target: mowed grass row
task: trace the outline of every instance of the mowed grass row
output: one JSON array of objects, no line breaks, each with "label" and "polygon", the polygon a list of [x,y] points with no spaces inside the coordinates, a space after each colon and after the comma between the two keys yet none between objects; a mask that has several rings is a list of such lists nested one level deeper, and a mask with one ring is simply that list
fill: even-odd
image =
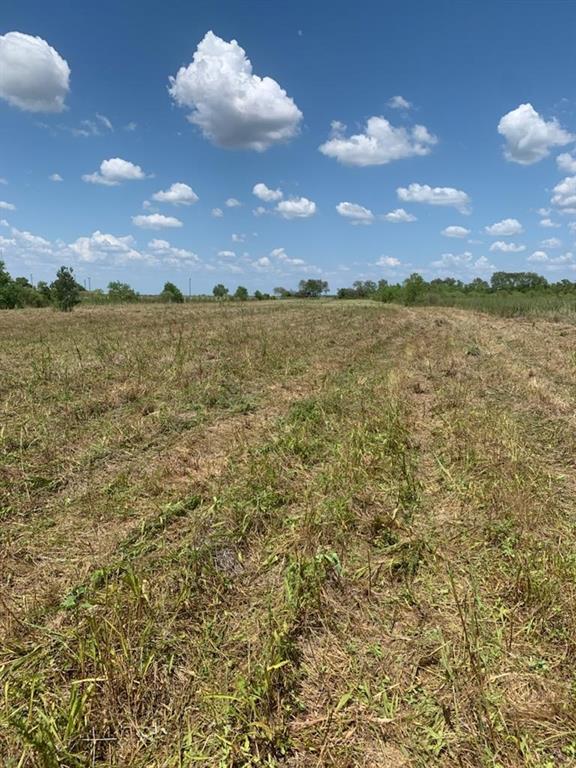
[{"label": "mowed grass row", "polygon": [[0,533],[2,548],[0,626],[14,628],[19,615],[42,614],[45,604],[58,605],[67,579],[78,580],[87,567],[103,559],[134,526],[162,512],[163,507],[192,490],[201,494],[205,478],[219,471],[235,441],[247,440],[301,390],[313,388],[330,369],[345,365],[348,358],[359,355],[380,322],[373,306],[337,314],[328,306],[319,306],[304,314],[296,301],[279,311],[275,305],[253,306],[149,307],[79,310],[69,318],[50,311],[3,313],[1,332],[1,406]]},{"label": "mowed grass row", "polygon": [[[32,624],[27,618],[2,647],[3,696],[0,753],[7,765],[38,766],[343,766],[570,766],[576,759],[575,643],[576,627],[573,432],[562,405],[569,393],[570,338],[563,337],[553,355],[547,355],[545,331],[445,310],[375,310],[351,303],[343,313],[325,305],[282,307],[284,322],[308,325],[308,343],[327,312],[325,350],[315,348],[340,361],[294,393],[261,432],[232,446],[222,470],[179,490],[138,528],[133,528],[83,580],[69,587],[58,609]],[[264,313],[254,320],[265,326],[271,319]],[[529,350],[535,358],[536,375],[530,368]]]}]

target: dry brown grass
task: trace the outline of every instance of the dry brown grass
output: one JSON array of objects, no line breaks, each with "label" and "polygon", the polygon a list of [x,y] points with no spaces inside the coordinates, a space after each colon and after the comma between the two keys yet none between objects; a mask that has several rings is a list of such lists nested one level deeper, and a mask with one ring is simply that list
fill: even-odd
[{"label": "dry brown grass", "polygon": [[360,302],[285,302],[260,305],[77,310],[70,318],[38,310],[2,314],[2,401],[0,672],[4,686],[0,723],[0,758],[6,766],[124,766],[163,768],[186,766],[489,766],[546,768],[576,764],[576,554],[574,380],[576,331],[572,326],[498,319],[450,309],[404,309]]}]

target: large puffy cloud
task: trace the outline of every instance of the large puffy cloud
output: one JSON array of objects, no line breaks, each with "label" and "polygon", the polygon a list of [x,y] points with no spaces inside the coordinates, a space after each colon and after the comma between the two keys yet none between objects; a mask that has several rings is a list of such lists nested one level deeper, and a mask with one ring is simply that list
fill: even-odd
[{"label": "large puffy cloud", "polygon": [[76,255],[79,261],[92,263],[102,261],[112,261],[116,263],[123,263],[133,261],[142,261],[145,257],[136,249],[134,238],[130,236],[119,237],[98,231],[87,237],[81,237],[69,245],[69,249]]},{"label": "large puffy cloud", "polygon": [[400,200],[404,202],[414,202],[430,204],[430,205],[454,207],[463,213],[467,213],[469,208],[470,198],[466,192],[454,188],[446,187],[433,187],[416,183],[412,183],[406,188],[401,187],[397,189],[397,193]]},{"label": "large puffy cloud", "polygon": [[502,117],[498,125],[498,131],[506,140],[504,151],[505,157],[510,161],[525,165],[536,163],[549,155],[552,147],[563,146],[575,140],[576,137],[563,129],[555,118],[547,122],[529,103],[519,106]]},{"label": "large puffy cloud", "polygon": [[524,231],[522,225],[517,219],[507,218],[493,224],[485,227],[486,234],[499,237],[506,236],[504,237],[520,234]]},{"label": "large puffy cloud", "polygon": [[313,216],[316,212],[316,203],[304,197],[283,200],[276,206],[276,210],[284,219],[305,218]]},{"label": "large puffy cloud", "polygon": [[373,222],[374,218],[372,211],[356,203],[345,202],[341,202],[335,207],[339,215],[349,220],[353,224],[369,224]]},{"label": "large puffy cloud", "polygon": [[282,199],[284,193],[279,189],[269,189],[266,184],[260,182],[255,184],[252,191],[254,195],[264,202],[275,202]]},{"label": "large puffy cloud", "polygon": [[526,245],[517,244],[512,242],[498,241],[491,244],[489,249],[491,252],[514,253],[518,253],[526,250]]},{"label": "large puffy cloud", "polygon": [[14,204],[4,201],[0,201],[0,209],[11,211],[12,211],[16,210],[16,206]]},{"label": "large puffy cloud", "polygon": [[572,212],[576,212],[576,176],[571,176],[565,178],[555,186],[553,190],[552,203],[565,211]]},{"label": "large puffy cloud", "polygon": [[65,98],[69,89],[70,68],[61,55],[43,39],[18,32],[10,32],[0,37],[0,96],[14,106],[30,112],[61,112],[65,107]]},{"label": "large puffy cloud", "polygon": [[336,159],[343,164],[361,166],[383,165],[393,161],[409,157],[427,155],[438,140],[424,126],[416,125],[410,129],[392,126],[389,121],[382,117],[375,116],[368,119],[364,132],[347,137],[343,135],[344,126],[339,123],[333,123],[333,136],[318,148],[325,155]]},{"label": "large puffy cloud", "polygon": [[0,223],[9,229],[11,238],[0,237],[0,246],[6,249],[9,255],[17,257],[25,257],[31,255],[51,256],[54,250],[54,246],[49,240],[25,230],[20,230],[15,227],[11,227],[4,219]]},{"label": "large puffy cloud", "polygon": [[145,174],[139,166],[120,158],[110,158],[101,163],[99,171],[91,174],[84,174],[81,179],[86,182],[108,186],[116,186],[125,181],[136,180],[140,180],[146,178]]},{"label": "large puffy cloud", "polygon": [[156,213],[154,214],[133,216],[132,221],[134,225],[144,229],[178,228],[183,226],[182,222],[178,219],[174,217]]},{"label": "large puffy cloud", "polygon": [[197,202],[199,198],[190,186],[184,183],[176,182],[171,185],[167,190],[159,191],[152,196],[152,199],[158,202],[170,203],[174,205],[191,205]]},{"label": "large puffy cloud", "polygon": [[470,235],[470,230],[464,227],[456,225],[451,225],[442,230],[441,234],[446,237],[453,238],[464,238]]},{"label": "large puffy cloud", "polygon": [[276,143],[286,141],[296,135],[302,114],[294,102],[273,78],[253,75],[252,65],[245,52],[234,39],[228,43],[209,31],[199,44],[190,64],[179,69],[175,77],[170,77],[169,93],[178,105],[192,110],[188,120],[200,128],[205,137],[220,146],[231,148],[246,148],[261,151]]},{"label": "large puffy cloud", "polygon": [[409,213],[402,208],[398,208],[383,215],[383,219],[391,223],[409,223],[417,221],[417,217]]}]

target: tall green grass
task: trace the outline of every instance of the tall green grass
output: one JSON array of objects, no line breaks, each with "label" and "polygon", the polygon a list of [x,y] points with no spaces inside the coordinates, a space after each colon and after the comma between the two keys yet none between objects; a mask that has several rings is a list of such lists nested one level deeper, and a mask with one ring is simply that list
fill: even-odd
[{"label": "tall green grass", "polygon": [[564,320],[572,322],[576,319],[576,298],[565,295],[535,294],[516,292],[478,293],[468,294],[453,292],[438,292],[430,291],[419,297],[417,304],[427,306],[446,306],[479,311],[506,317],[544,317],[555,320]]}]

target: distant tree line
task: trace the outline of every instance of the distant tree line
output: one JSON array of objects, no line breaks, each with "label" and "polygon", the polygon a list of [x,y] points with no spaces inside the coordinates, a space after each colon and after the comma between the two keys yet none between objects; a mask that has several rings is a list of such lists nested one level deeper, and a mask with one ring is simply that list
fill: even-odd
[{"label": "distant tree line", "polygon": [[565,279],[550,284],[544,277],[532,272],[509,272],[499,271],[492,274],[489,282],[478,277],[467,283],[452,277],[434,279],[427,282],[419,273],[414,273],[400,283],[391,284],[385,279],[377,281],[357,281],[349,288],[338,289],[337,297],[341,299],[364,298],[373,299],[385,302],[395,302],[409,305],[443,303],[443,299],[460,296],[499,294],[548,295],[571,295],[576,298],[576,282]]},{"label": "distant tree line", "polygon": [[[141,296],[127,282],[113,281],[108,284],[107,293],[101,289],[89,291],[77,281],[72,268],[62,266],[58,271],[55,279],[52,283],[38,282],[35,286],[25,277],[12,278],[6,269],[4,262],[0,260],[0,309],[52,306],[62,311],[69,312],[82,301],[98,304],[108,303],[117,304],[128,304],[143,301],[158,301],[166,303],[184,303],[185,297],[181,290],[172,282],[167,282],[158,296]],[[239,285],[233,293],[222,283],[216,284],[212,291],[212,298],[221,301],[225,300],[242,301],[295,297],[306,298],[316,298],[328,292],[328,282],[316,279],[301,280],[297,290],[291,290],[281,287],[275,288],[273,295],[256,289],[251,297],[246,286]],[[198,300],[210,298],[206,296],[193,297]]]},{"label": "distant tree line", "polygon": [[72,269],[62,266],[58,271],[55,279],[50,285],[42,281],[35,286],[25,277],[12,278],[5,268],[5,263],[0,260],[0,309],[7,309],[29,307],[43,307],[52,305],[63,311],[71,311],[75,305],[79,303],[81,294],[86,289],[76,281]]}]

